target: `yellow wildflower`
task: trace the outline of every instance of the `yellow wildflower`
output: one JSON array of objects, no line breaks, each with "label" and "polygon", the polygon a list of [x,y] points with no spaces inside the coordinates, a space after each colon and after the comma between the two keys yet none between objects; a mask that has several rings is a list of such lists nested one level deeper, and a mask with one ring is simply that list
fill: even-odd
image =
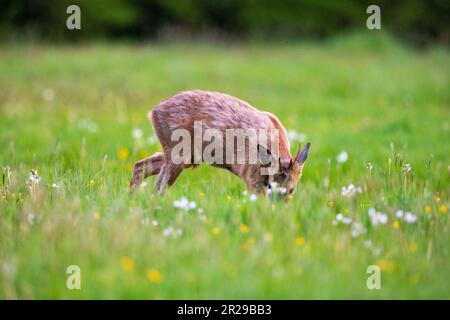
[{"label": "yellow wildflower", "polygon": [[128,149],[124,148],[120,148],[122,149],[119,149],[117,153],[117,157],[121,160],[126,160],[128,158],[129,154],[129,153]]},{"label": "yellow wildflower", "polygon": [[91,186],[95,184],[95,181],[94,180],[90,180],[89,183]]},{"label": "yellow wildflower", "polygon": [[216,227],[215,226],[212,230],[212,234],[216,236],[220,234],[220,228]]},{"label": "yellow wildflower", "polygon": [[400,225],[399,221],[394,221],[392,225],[394,229],[398,229]]},{"label": "yellow wildflower", "polygon": [[249,226],[246,224],[241,224],[240,228],[240,232],[243,233],[248,233],[249,231]]},{"label": "yellow wildflower", "polygon": [[124,271],[130,272],[134,270],[134,262],[131,258],[127,257],[123,257],[122,259],[121,257],[120,264],[121,266]]},{"label": "yellow wildflower", "polygon": [[430,213],[432,209],[430,205],[429,206],[428,204],[424,206],[424,212],[426,213]]},{"label": "yellow wildflower", "polygon": [[328,200],[327,205],[330,209],[331,208],[334,206],[334,201],[332,200]]},{"label": "yellow wildflower", "polygon": [[447,208],[446,205],[443,204],[439,206],[439,211],[440,213],[445,214],[447,212]]},{"label": "yellow wildflower", "polygon": [[99,212],[97,211],[93,213],[93,217],[95,220],[99,220],[100,218],[101,217]]},{"label": "yellow wildflower", "polygon": [[162,276],[161,272],[155,269],[149,269],[147,272],[147,278],[150,282],[155,283],[160,283],[162,280]]},{"label": "yellow wildflower", "polygon": [[437,194],[433,196],[433,200],[437,203],[441,202],[440,201],[440,198],[438,194]]},{"label": "yellow wildflower", "polygon": [[305,242],[305,241],[304,237],[300,236],[295,239],[295,244],[298,246],[302,246]]},{"label": "yellow wildflower", "polygon": [[232,200],[232,196],[231,195],[227,195],[227,197],[226,197],[228,201],[231,201]]},{"label": "yellow wildflower", "polygon": [[200,197],[204,197],[205,195],[205,193],[204,192],[200,192]]},{"label": "yellow wildflower", "polygon": [[380,267],[381,271],[388,272],[393,272],[395,269],[395,264],[387,260],[383,259],[376,261],[376,265],[377,265]]}]

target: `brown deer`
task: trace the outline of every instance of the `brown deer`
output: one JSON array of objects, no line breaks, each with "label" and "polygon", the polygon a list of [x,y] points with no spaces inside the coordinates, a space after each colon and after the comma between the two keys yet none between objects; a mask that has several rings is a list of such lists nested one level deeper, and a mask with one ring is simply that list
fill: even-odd
[{"label": "brown deer", "polygon": [[[286,131],[276,116],[270,113],[257,110],[245,101],[223,93],[194,90],[179,93],[157,105],[148,115],[157,136],[163,148],[163,152],[158,152],[147,158],[137,162],[134,167],[133,177],[130,182],[130,191],[140,185],[144,179],[152,175],[159,174],[156,184],[157,192],[161,193],[166,187],[173,184],[183,169],[196,166],[200,163],[197,158],[199,153],[195,151],[194,141],[189,141],[189,146],[194,148],[194,153],[183,151],[183,159],[188,161],[174,161],[173,157],[175,148],[179,141],[173,141],[173,134],[177,129],[195,136],[196,124],[200,122],[200,130],[212,129],[224,135],[227,130],[234,129],[245,129],[262,130],[266,139],[273,131],[278,133],[276,145],[271,140],[265,143],[261,143],[262,139],[257,140],[257,147],[258,157],[256,163],[249,161],[249,155],[245,153],[244,161],[239,163],[227,161],[220,154],[220,149],[214,150],[211,154],[219,156],[219,161],[208,162],[213,166],[226,169],[238,176],[246,183],[247,188],[258,193],[262,193],[272,186],[274,182],[284,189],[286,194],[292,194],[302,174],[302,170],[307,156],[310,144],[308,143],[304,149],[299,149],[295,157],[291,156],[289,143]],[[269,163],[277,163],[276,170],[271,174],[261,174],[261,168],[267,168]],[[242,148],[250,147],[250,137],[243,146],[236,146],[232,151],[232,156],[236,155]],[[197,151],[203,152],[207,147],[203,140],[200,147]],[[230,152],[223,146],[223,155]],[[236,140],[233,136],[233,145]]]}]

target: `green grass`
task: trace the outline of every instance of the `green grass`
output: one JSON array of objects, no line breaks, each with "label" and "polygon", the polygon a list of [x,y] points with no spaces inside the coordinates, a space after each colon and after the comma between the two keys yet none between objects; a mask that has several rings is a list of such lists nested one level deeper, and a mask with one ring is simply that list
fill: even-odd
[{"label": "green grass", "polygon": [[[419,52],[406,48],[387,37],[343,37],[327,43],[249,45],[161,44],[148,45],[106,44],[80,46],[20,45],[0,48],[0,165],[3,171],[0,200],[0,298],[6,298],[288,298],[450,298],[449,212],[439,212],[450,206],[449,177],[450,53],[445,49],[434,48]],[[298,191],[289,203],[259,199],[253,203],[243,194],[244,184],[227,172],[205,166],[183,172],[176,185],[159,198],[153,193],[154,177],[147,180],[147,187],[130,197],[126,191],[133,162],[160,150],[160,145],[146,141],[153,131],[145,115],[155,104],[179,91],[195,88],[225,92],[246,100],[256,107],[275,113],[287,128],[306,134],[312,145]],[[363,223],[368,233],[353,239],[349,225],[332,225],[338,211]],[[367,267],[373,263],[382,267],[382,290],[367,290]],[[81,290],[67,290],[66,285],[66,268],[73,263],[81,268]],[[204,210],[205,222],[195,210],[184,212],[173,207],[173,200],[186,196]],[[372,227],[367,212],[371,207],[386,213],[389,218],[388,224]],[[341,188],[351,183],[362,187],[362,194],[350,199],[340,196]],[[412,212],[419,217],[416,223],[410,225],[394,216],[398,209]],[[31,188],[25,183],[32,168],[38,169],[42,181]],[[176,238],[163,236],[163,229],[170,227],[182,229],[182,235]],[[344,149],[350,154],[347,163],[337,164],[336,155]],[[134,128],[142,128],[145,138],[136,140],[131,136]],[[42,95],[47,87],[54,91],[54,98],[47,102]],[[408,162],[413,170],[405,175],[403,168]],[[129,153],[118,159],[118,151],[125,148]],[[241,224],[249,225],[248,233],[240,232]],[[146,277],[150,268],[153,272],[153,282]],[[374,166],[371,172],[365,167],[369,161]],[[59,189],[51,188],[52,183],[63,184]],[[431,206],[431,213],[423,212],[426,205]]]}]

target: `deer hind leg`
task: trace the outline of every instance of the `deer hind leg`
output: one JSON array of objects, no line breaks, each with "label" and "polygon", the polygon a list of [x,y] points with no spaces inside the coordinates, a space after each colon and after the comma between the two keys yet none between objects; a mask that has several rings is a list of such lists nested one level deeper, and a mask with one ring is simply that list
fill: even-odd
[{"label": "deer hind leg", "polygon": [[139,161],[134,165],[133,176],[130,181],[130,191],[134,190],[138,186],[141,184],[144,179],[152,175],[158,174],[160,172],[165,160],[164,153],[158,152],[149,157]]},{"label": "deer hind leg", "polygon": [[166,187],[170,187],[175,181],[178,177],[182,170],[182,167],[171,163],[169,164],[165,163],[167,164],[164,164],[159,175],[158,179],[156,183],[156,187],[158,194],[162,194],[162,193]]}]

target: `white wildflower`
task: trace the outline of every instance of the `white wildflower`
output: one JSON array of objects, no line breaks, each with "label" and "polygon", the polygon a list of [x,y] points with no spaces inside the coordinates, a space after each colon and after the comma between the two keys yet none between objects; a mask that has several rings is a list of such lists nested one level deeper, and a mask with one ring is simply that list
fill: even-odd
[{"label": "white wildflower", "polygon": [[370,162],[366,164],[366,167],[370,172],[373,168],[373,166]]},{"label": "white wildflower", "polygon": [[362,191],[361,187],[355,187],[353,184],[349,184],[348,187],[342,187],[341,195],[345,197],[350,198],[354,196],[359,193],[362,193]]},{"label": "white wildflower", "polygon": [[404,213],[404,211],[402,210],[397,210],[397,211],[395,214],[395,215],[397,218],[402,219],[406,222],[410,224],[415,223],[417,220],[417,216],[409,212]]},{"label": "white wildflower", "polygon": [[173,234],[174,230],[173,227],[170,226],[166,228],[163,231],[163,236],[166,237],[167,237]]},{"label": "white wildflower", "polygon": [[377,212],[376,209],[372,208],[371,207],[368,211],[368,214],[371,220],[372,225],[375,226],[379,225],[380,224],[386,224],[388,220],[388,219],[387,215],[381,212]]},{"label": "white wildflower", "polygon": [[344,217],[342,220],[343,224],[344,224],[348,225],[352,223],[352,218],[348,217]]},{"label": "white wildflower", "polygon": [[38,184],[39,183],[41,179],[37,172],[37,170],[33,169],[30,172],[29,177],[29,181],[34,184]]},{"label": "white wildflower", "polygon": [[167,237],[172,236],[174,238],[176,238],[182,235],[182,230],[178,228],[176,229],[174,229],[171,225],[163,230],[163,236],[167,238]]},{"label": "white wildflower", "polygon": [[366,240],[364,241],[364,245],[366,248],[370,248],[372,245],[372,241],[370,240]]},{"label": "white wildflower", "polygon": [[252,202],[254,202],[258,199],[257,198],[256,194],[252,194],[249,196],[249,200]]},{"label": "white wildflower", "polygon": [[275,182],[271,182],[268,187],[267,187],[265,191],[267,195],[272,195],[279,194],[284,195],[287,193],[287,189],[284,187],[278,187],[278,184]]},{"label": "white wildflower", "polygon": [[408,163],[406,163],[403,168],[404,173],[409,173],[412,169],[411,165]]},{"label": "white wildflower", "polygon": [[332,225],[338,225],[336,224],[340,223],[347,225],[350,225],[352,223],[352,219],[351,217],[347,217],[342,214],[343,213],[338,213],[332,223],[334,224]]},{"label": "white wildflower", "polygon": [[[351,233],[353,238],[355,238],[361,235],[366,233],[367,231],[362,224],[363,223],[357,222],[353,222],[352,227]],[[365,244],[366,246],[366,243]]]},{"label": "white wildflower", "polygon": [[204,209],[202,208],[198,208],[197,212],[200,214],[202,214],[204,211]]},{"label": "white wildflower", "polygon": [[342,151],[337,155],[336,160],[339,163],[345,163],[348,159],[348,155],[347,151]]},{"label": "white wildflower", "polygon": [[61,188],[62,186],[62,185],[57,183],[53,183],[51,186],[52,188],[57,189]]},{"label": "white wildflower", "polygon": [[143,133],[142,129],[138,128],[134,128],[132,132],[132,137],[137,140],[142,138],[143,137]]},{"label": "white wildflower", "polygon": [[152,220],[152,225],[156,227],[157,226],[159,225],[159,222],[156,220]]},{"label": "white wildflower", "polygon": [[146,188],[148,184],[146,183],[148,182],[143,181],[145,182],[143,182],[140,184],[139,189],[142,190]]},{"label": "white wildflower", "polygon": [[182,197],[182,198],[173,202],[174,207],[187,211],[191,210],[196,208],[196,202],[192,201],[189,201],[186,197]]},{"label": "white wildflower", "polygon": [[404,216],[404,220],[408,223],[411,224],[416,222],[417,220],[417,216],[413,214],[410,212],[406,212]]}]

